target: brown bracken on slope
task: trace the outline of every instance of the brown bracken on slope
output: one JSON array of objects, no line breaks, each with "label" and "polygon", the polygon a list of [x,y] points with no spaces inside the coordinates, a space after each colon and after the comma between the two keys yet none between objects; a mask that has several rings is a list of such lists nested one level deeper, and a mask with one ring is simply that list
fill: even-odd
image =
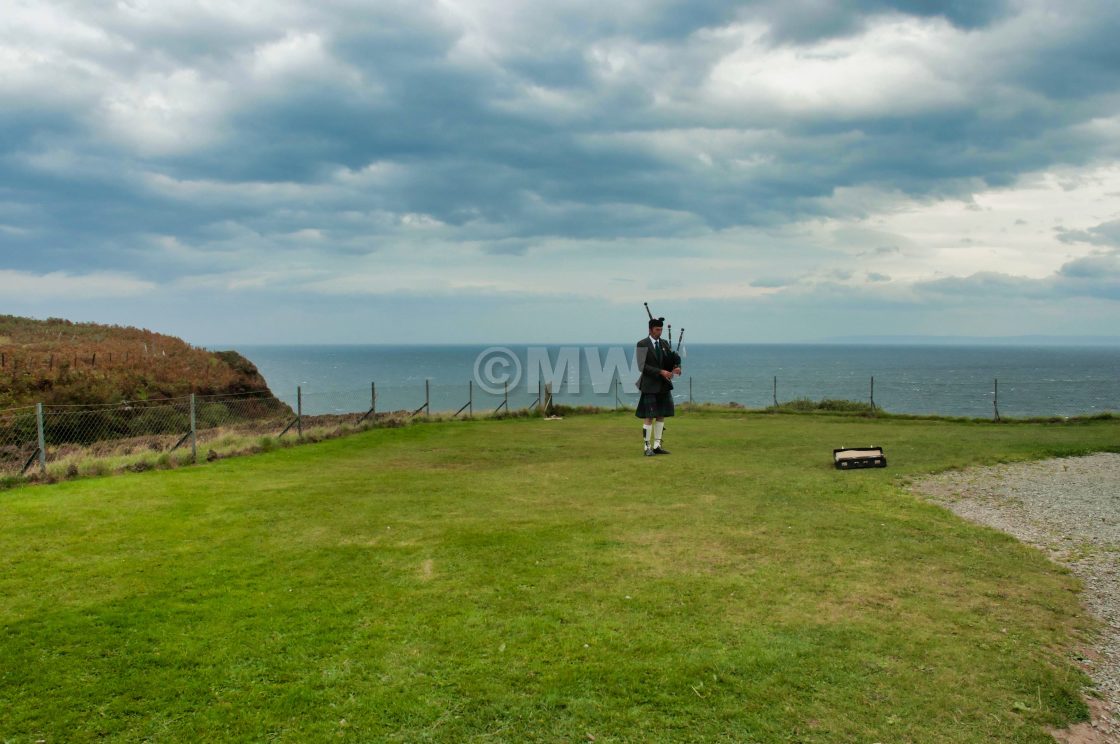
[{"label": "brown bracken on slope", "polygon": [[49,405],[107,403],[168,398],[194,393],[205,395],[267,390],[266,382],[251,362],[233,351],[215,352],[192,346],[178,338],[138,328],[74,322],[56,318],[40,320],[0,314],[0,409],[41,402]]}]

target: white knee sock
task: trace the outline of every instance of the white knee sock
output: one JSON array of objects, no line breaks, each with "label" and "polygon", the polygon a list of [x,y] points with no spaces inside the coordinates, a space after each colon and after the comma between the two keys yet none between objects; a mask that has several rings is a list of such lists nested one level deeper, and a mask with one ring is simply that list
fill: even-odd
[{"label": "white knee sock", "polygon": [[648,424],[643,424],[643,435],[644,447],[647,449],[651,447],[651,438],[652,426]]},{"label": "white knee sock", "polygon": [[664,426],[664,422],[656,422],[653,427],[654,445],[653,445],[655,449],[660,447]]}]

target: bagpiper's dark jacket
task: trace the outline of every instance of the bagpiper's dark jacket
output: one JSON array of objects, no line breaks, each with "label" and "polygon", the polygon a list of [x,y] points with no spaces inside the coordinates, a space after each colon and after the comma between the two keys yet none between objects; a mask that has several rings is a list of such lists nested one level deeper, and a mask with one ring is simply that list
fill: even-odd
[{"label": "bagpiper's dark jacket", "polygon": [[672,371],[678,358],[670,349],[668,343],[665,339],[658,339],[659,348],[655,348],[650,338],[646,337],[637,342],[636,348],[637,362],[642,371],[641,375],[636,384],[641,393],[661,393],[673,390],[673,383],[659,374],[661,370]]}]

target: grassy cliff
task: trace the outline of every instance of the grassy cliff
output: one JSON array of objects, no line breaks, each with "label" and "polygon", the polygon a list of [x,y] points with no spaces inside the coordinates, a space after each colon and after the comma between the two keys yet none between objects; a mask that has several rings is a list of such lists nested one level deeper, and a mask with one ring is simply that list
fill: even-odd
[{"label": "grassy cliff", "polygon": [[125,400],[149,400],[179,396],[193,392],[201,394],[234,393],[268,389],[265,381],[251,362],[233,351],[213,352],[195,347],[178,338],[138,328],[74,322],[56,318],[39,320],[0,314],[0,409],[40,402],[53,405],[77,403],[113,403]]}]

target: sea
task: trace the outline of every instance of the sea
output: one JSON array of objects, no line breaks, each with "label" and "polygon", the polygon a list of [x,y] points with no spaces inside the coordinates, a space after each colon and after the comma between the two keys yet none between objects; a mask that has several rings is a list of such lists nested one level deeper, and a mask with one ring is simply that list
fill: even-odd
[{"label": "sea", "polygon": [[[1120,411],[1120,346],[1076,346],[808,344],[696,344],[680,348],[682,375],[674,380],[676,402],[735,404],[754,409],[798,399],[838,399],[869,402],[886,412],[991,418],[1088,415]],[[237,350],[257,366],[275,395],[307,414],[365,411],[451,412],[474,413],[533,405],[549,383],[556,403],[605,407],[634,406],[638,397],[632,344],[589,344],[562,346],[368,345],[237,346]]]}]

